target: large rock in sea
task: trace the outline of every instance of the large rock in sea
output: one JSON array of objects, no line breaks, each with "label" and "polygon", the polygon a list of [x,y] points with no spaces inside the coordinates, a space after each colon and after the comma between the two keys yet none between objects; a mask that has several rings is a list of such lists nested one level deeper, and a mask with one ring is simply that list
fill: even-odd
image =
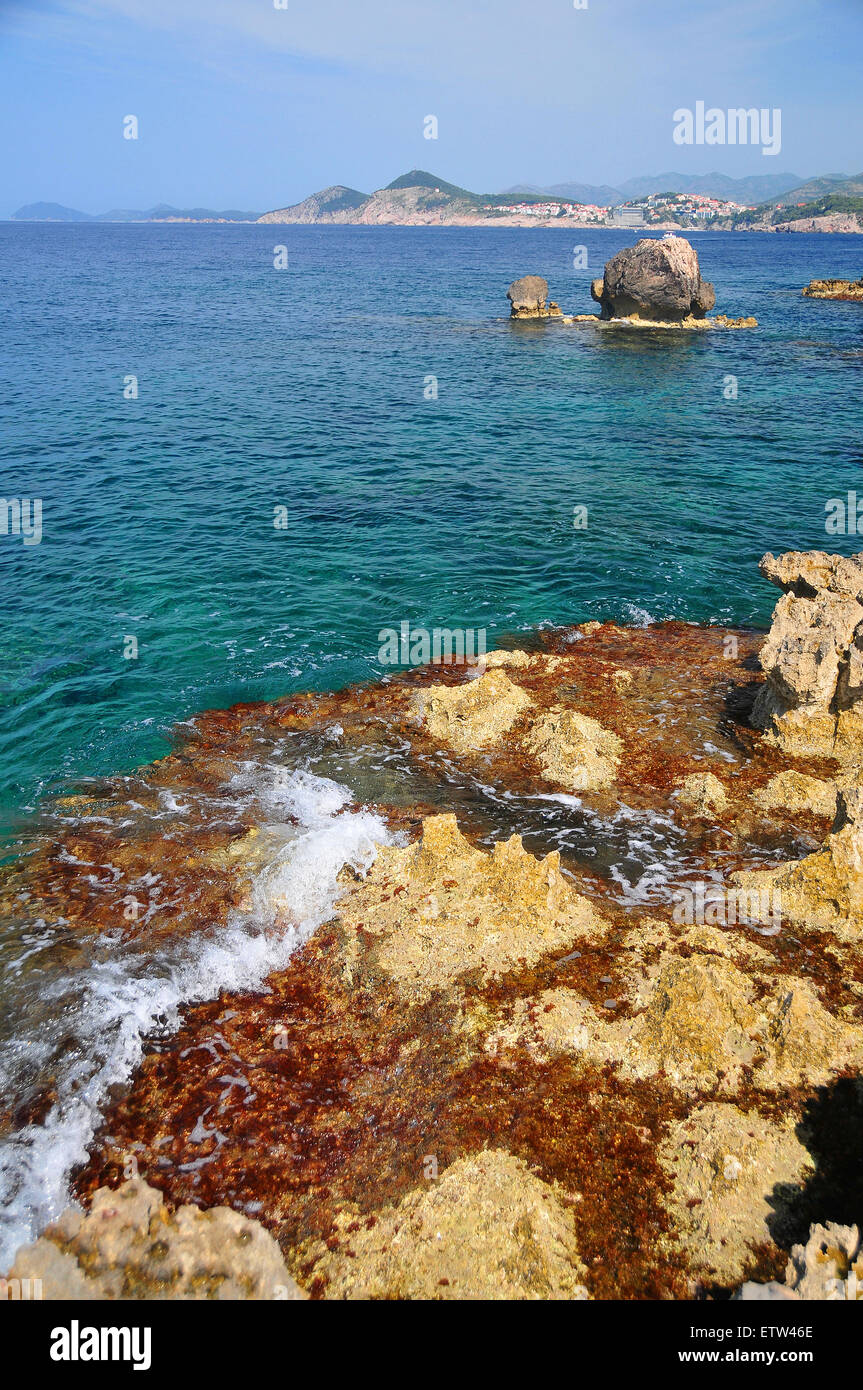
[{"label": "large rock in sea", "polygon": [[775,607],[771,629],[759,656],[767,679],[752,708],[751,723],[765,731],[766,739],[793,757],[832,757],[843,763],[863,762],[863,552],[851,557],[815,552],[790,552],[775,558],[770,552],[760,561],[761,574],[785,592]]},{"label": "large rock in sea", "polygon": [[716,302],[713,285],[702,280],[696,251],[684,238],[672,235],[657,239],[640,239],[635,246],[622,250],[606,264],[603,279],[592,282],[591,295],[601,306],[603,319],[633,319],[645,321],[679,323],[693,319],[703,319]]},{"label": "large rock in sea", "polygon": [[511,303],[511,319],[561,317],[561,311],[555,302],[551,301],[546,305],[548,294],[548,283],[544,278],[534,275],[528,275],[512,283],[507,293],[507,297]]}]

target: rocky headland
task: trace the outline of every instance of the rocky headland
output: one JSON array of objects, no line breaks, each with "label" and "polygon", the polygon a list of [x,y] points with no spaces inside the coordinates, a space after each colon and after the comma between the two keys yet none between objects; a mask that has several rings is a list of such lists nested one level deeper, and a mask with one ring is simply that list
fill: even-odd
[{"label": "rocky headland", "polygon": [[[476,667],[426,666],[376,684],[203,714],[186,727],[174,754],[149,768],[58,803],[33,854],[4,875],[4,904],[21,918],[58,923],[57,949],[68,963],[117,923],[141,954],[216,931],[234,915],[270,905],[269,933],[291,935],[298,909],[282,870],[293,860],[291,815],[277,824],[269,791],[274,767],[348,783],[389,832],[372,855],[347,860],[325,918],[260,989],[230,988],[185,1008],[179,1026],[153,1034],[127,1083],[106,1097],[101,1125],[71,1182],[82,1212],[65,1213],[15,1258],[13,1278],[42,1277],[46,1297],[129,1297],[646,1299],[860,1296],[863,1112],[863,690],[857,676],[863,616],[863,558],[811,553],[764,557],[761,573],[782,589],[770,634],[669,622],[636,629],[595,623],[523,637]],[[0,1124],[7,1134],[45,1118],[56,1094],[51,1061],[27,1095],[4,1099]],[[254,789],[228,814],[226,798],[238,787]],[[332,815],[334,833],[356,809],[347,804]],[[147,910],[122,914],[131,891]]]}]

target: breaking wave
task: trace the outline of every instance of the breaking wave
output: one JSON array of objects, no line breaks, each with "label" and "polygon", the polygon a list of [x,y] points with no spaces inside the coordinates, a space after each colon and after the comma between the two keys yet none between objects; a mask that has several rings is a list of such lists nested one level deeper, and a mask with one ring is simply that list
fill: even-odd
[{"label": "breaking wave", "polygon": [[349,789],[323,776],[248,763],[238,776],[236,790],[254,790],[266,813],[266,839],[274,848],[256,878],[248,905],[231,913],[225,926],[147,955],[122,942],[121,933],[104,933],[80,946],[82,961],[58,974],[43,969],[49,981],[39,992],[39,1008],[29,1006],[40,954],[53,950],[57,931],[49,926],[29,937],[9,971],[8,985],[20,984],[22,1016],[0,1062],[0,1093],[18,1094],[39,1069],[53,1064],[55,1100],[43,1122],[27,1124],[0,1142],[0,1270],[8,1268],[16,1251],[69,1203],[69,1174],[84,1161],[111,1087],[126,1082],[141,1059],[145,1037],[155,1031],[176,1028],[182,1005],[216,998],[220,992],[259,988],[270,973],[285,967],[296,948],[331,915],[341,891],[338,876],[345,865],[365,874],[380,846],[394,841],[381,818],[368,810],[350,808],[353,798]]}]

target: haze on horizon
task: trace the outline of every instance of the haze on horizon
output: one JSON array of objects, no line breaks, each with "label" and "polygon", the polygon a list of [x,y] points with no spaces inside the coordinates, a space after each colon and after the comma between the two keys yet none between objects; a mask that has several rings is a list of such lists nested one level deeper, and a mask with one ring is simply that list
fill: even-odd
[{"label": "haze on horizon", "polygon": [[[46,200],[91,212],[159,204],[264,210],[291,204],[334,182],[370,192],[416,166],[475,191],[495,191],[526,183],[543,186],[570,181],[613,185],[639,174],[718,172],[735,177],[792,171],[804,178],[827,173],[857,174],[863,166],[863,118],[858,97],[863,5],[847,0],[652,0],[589,0],[585,10],[566,0],[428,0],[287,0],[288,9],[275,9],[275,0],[0,0],[0,118],[4,131],[1,218],[21,205]],[[778,158],[767,158],[754,146],[679,146],[672,141],[673,112],[702,100],[711,106],[781,108],[782,148]],[[123,140],[122,122],[131,113],[140,121],[140,139]],[[438,139],[423,138],[424,118],[438,118]]]}]

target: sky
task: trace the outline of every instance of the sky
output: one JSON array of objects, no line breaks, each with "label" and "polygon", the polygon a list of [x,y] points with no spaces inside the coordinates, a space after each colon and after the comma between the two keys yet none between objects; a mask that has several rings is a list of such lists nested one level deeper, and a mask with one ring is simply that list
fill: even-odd
[{"label": "sky", "polygon": [[[51,201],[90,212],[168,204],[263,211],[289,205],[328,185],[341,183],[370,193],[415,166],[476,191],[499,191],[521,182],[542,186],[571,180],[615,185],[629,177],[663,172],[749,174],[793,172],[802,176],[863,170],[863,104],[859,99],[863,37],[863,0],[588,0],[585,9],[568,0],[285,0],[194,0],[0,0],[0,219],[30,201]],[[681,146],[673,143],[674,113],[699,101],[723,109],[742,106],[782,110],[782,148],[774,157],[751,145]],[[138,117],[138,140],[123,139],[125,116]],[[437,116],[437,140],[423,138],[425,117]]]}]

